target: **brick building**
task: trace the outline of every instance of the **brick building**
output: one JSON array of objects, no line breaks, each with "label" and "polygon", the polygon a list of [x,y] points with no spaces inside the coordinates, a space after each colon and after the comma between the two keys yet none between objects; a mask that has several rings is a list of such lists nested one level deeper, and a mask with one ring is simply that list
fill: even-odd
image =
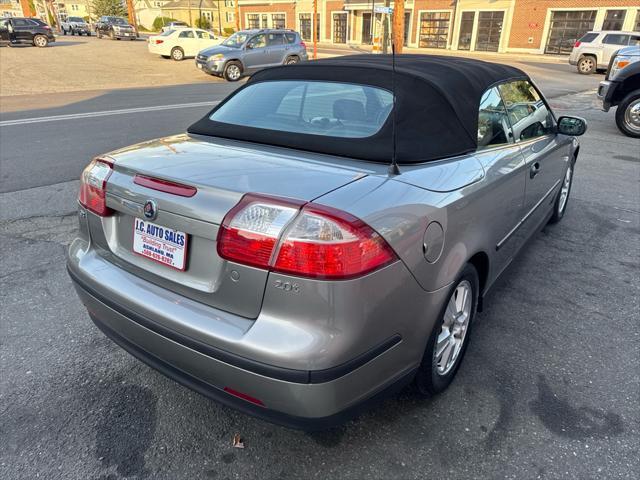
[{"label": "brick building", "polygon": [[[506,52],[548,53],[568,53],[575,40],[588,30],[640,30],[640,8],[638,0],[405,0],[405,44],[410,47],[438,48],[458,50]],[[384,0],[318,0],[318,29],[320,42],[339,44],[369,44],[388,16],[375,13],[375,7],[385,5]],[[241,28],[288,28],[298,30],[306,41],[312,39],[313,0],[239,0]]]}]

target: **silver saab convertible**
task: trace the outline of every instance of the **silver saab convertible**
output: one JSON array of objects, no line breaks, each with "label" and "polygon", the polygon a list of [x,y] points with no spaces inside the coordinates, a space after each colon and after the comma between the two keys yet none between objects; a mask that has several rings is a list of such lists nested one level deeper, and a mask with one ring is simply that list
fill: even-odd
[{"label": "silver saab convertible", "polygon": [[587,129],[582,118],[555,117],[544,97],[524,72],[512,67],[465,59],[410,55],[397,57],[395,74],[388,56],[351,56],[260,71],[183,134],[142,143],[95,158],[82,173],[79,200],[80,233],[69,248],[68,270],[80,297],[96,325],[125,350],[175,380],[222,403],[283,425],[310,429],[328,427],[349,418],[364,405],[414,381],[424,395],[439,393],[450,384],[464,356],[475,314],[496,279],[532,235],[549,221],[556,222],[565,214],[579,147],[575,137]]}]

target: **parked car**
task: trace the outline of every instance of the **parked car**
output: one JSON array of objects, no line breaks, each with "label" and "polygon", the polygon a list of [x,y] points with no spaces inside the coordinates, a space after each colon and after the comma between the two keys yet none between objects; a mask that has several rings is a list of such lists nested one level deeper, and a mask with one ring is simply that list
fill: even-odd
[{"label": "parked car", "polygon": [[196,56],[196,67],[209,74],[223,77],[228,81],[237,81],[243,76],[253,73],[263,68],[283,64],[293,64],[308,60],[306,46],[297,32],[291,30],[264,29],[260,30],[246,30],[237,32],[223,41],[220,45],[203,50]]},{"label": "parked car", "polygon": [[172,21],[174,22],[170,22],[162,27],[161,32],[164,32],[168,30],[175,30],[179,28],[189,28],[189,26],[187,23],[180,21]]},{"label": "parked car", "polygon": [[99,38],[106,36],[113,40],[117,39],[118,40],[125,38],[132,40],[136,39],[138,35],[135,27],[127,22],[127,20],[121,17],[111,16],[102,16],[95,25],[96,35]]},{"label": "parked car", "polygon": [[71,16],[64,21],[60,24],[63,35],[84,35],[91,36],[91,30],[89,24],[81,17],[75,17]]},{"label": "parked car", "polygon": [[173,30],[167,30],[159,35],[152,36],[148,38],[148,49],[150,53],[156,54],[166,58],[172,58],[178,62],[188,57],[195,57],[199,51],[217,45],[223,40],[212,33],[201,29],[187,28],[180,28]]},{"label": "parked car", "polygon": [[618,50],[629,45],[640,45],[640,32],[610,31],[591,31],[582,36],[575,44],[569,58],[569,63],[576,66],[579,73],[584,74],[590,74],[598,70],[602,71],[606,70],[611,58],[615,53]]},{"label": "parked car", "polygon": [[13,44],[31,44],[37,47],[45,47],[51,42],[55,42],[55,37],[50,26],[39,19],[35,18],[29,18],[12,17],[0,19],[0,44],[10,45]]},{"label": "parked car", "polygon": [[619,50],[611,60],[607,73],[606,79],[600,83],[598,90],[598,97],[602,103],[602,108],[606,113],[612,106],[617,106],[615,117],[616,123],[621,133],[634,138],[640,138],[640,46],[631,46]]},{"label": "parked car", "polygon": [[[546,100],[524,72],[514,67],[461,58],[409,55],[398,57],[395,79],[390,73],[390,55],[341,57],[261,70],[181,135],[142,143],[97,157],[82,171],[79,198],[79,234],[69,247],[68,272],[94,323],[125,350],[172,378],[223,403],[277,423],[311,429],[343,422],[363,405],[413,381],[426,396],[444,391],[453,379],[466,351],[476,312],[496,280],[530,238],[547,223],[562,220],[567,208],[579,146],[576,136],[587,130],[584,119],[554,116]],[[531,127],[514,136],[505,104],[535,104]]]}]

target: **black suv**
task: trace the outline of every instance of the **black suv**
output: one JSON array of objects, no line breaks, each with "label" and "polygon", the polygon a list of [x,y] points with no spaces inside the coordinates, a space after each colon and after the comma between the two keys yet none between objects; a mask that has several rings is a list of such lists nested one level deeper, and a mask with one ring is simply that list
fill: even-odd
[{"label": "black suv", "polygon": [[122,17],[110,16],[102,16],[96,24],[95,29],[97,38],[101,38],[105,36],[115,40],[115,39],[119,40],[125,38],[132,40],[136,39],[138,35],[134,27],[128,23],[126,19]]},{"label": "black suv", "polygon": [[25,43],[40,47],[46,47],[50,42],[54,42],[55,38],[51,27],[39,19],[33,18],[26,18],[12,17],[0,19],[0,44],[21,44]]}]

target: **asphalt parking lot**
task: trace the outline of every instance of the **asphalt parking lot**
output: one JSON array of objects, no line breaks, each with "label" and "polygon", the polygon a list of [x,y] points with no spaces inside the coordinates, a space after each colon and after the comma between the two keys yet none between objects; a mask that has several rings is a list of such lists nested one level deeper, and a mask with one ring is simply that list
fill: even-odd
[{"label": "asphalt parking lot", "polygon": [[[568,478],[591,479],[636,478],[640,467],[639,259],[640,247],[640,141],[621,136],[614,125],[613,114],[598,111],[593,89],[601,77],[581,77],[565,65],[521,64],[549,95],[556,112],[582,116],[590,123],[582,144],[567,214],[560,224],[546,227],[530,241],[494,289],[477,321],[463,366],[450,389],[438,398],[422,399],[411,387],[341,428],[310,434],[274,426],[225,408],[173,382],[129,356],[94,327],[75,294],[65,271],[65,251],[76,230],[75,200],[78,174],[91,155],[139,140],[179,132],[210,108],[206,105],[149,110],[157,105],[184,105],[221,99],[233,86],[211,83],[138,90],[112,90],[6,98],[13,111],[0,110],[0,233],[4,241],[0,264],[0,434],[0,477],[8,479],[283,479]],[[242,435],[246,449],[232,448],[233,435]],[[118,109],[125,113],[95,115]]]}]

